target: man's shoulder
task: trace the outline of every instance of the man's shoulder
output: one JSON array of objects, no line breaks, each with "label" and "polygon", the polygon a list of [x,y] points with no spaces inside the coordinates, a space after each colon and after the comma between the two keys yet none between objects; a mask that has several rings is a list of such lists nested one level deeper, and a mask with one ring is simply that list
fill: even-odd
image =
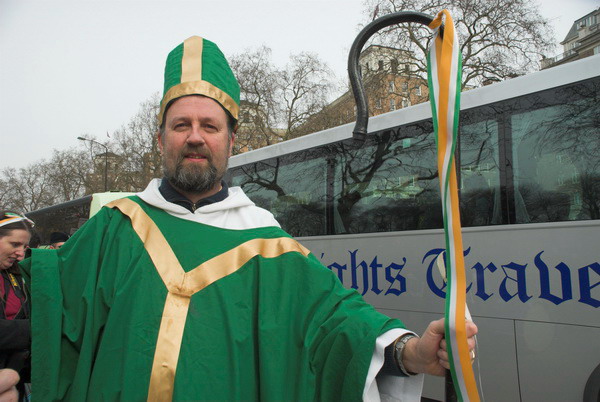
[{"label": "man's shoulder", "polygon": [[201,207],[196,214],[198,218],[203,220],[208,224],[213,224],[220,227],[231,229],[250,229],[262,227],[281,227],[271,212],[258,206],[238,187],[229,187],[227,199]]},{"label": "man's shoulder", "polygon": [[236,217],[243,226],[247,228],[256,227],[269,227],[271,226],[281,228],[279,223],[271,212],[263,208],[256,205],[252,202],[251,204],[242,205],[235,207],[235,213]]},{"label": "man's shoulder", "polygon": [[241,207],[241,212],[246,214],[250,214],[254,219],[257,223],[259,222],[263,224],[259,226],[273,226],[280,227],[279,223],[271,212],[261,207],[254,205],[247,206]]}]

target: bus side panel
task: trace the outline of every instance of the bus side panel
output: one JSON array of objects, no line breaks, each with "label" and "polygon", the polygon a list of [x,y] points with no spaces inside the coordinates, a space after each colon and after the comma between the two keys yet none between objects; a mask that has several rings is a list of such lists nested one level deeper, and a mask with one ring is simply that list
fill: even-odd
[{"label": "bus side panel", "polygon": [[[465,267],[468,287],[467,302],[473,315],[499,318],[581,325],[600,327],[600,263],[600,250],[598,246],[599,221],[551,223],[474,228],[464,229]],[[436,258],[445,249],[442,230],[415,231],[354,235],[308,237],[298,239],[337,275],[345,286],[354,288],[376,307],[442,313],[444,309],[445,284],[437,268]],[[600,339],[596,345],[600,348]]]},{"label": "bus side panel", "polygon": [[474,317],[479,329],[477,340],[478,344],[476,349],[477,359],[474,364],[475,375],[478,382],[479,389],[483,396],[483,400],[490,402],[520,401],[516,349],[514,331],[514,321],[510,320],[479,317]]},{"label": "bus side panel", "polygon": [[[600,362],[600,328],[535,322],[517,321],[516,328],[520,381],[523,401],[582,401],[586,382],[592,372]],[[598,324],[599,318],[594,324]]]}]

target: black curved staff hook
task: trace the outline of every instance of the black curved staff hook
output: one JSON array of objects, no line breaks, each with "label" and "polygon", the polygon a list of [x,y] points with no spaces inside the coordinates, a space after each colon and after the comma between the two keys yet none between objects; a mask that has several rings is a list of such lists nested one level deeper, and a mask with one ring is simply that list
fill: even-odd
[{"label": "black curved staff hook", "polygon": [[402,23],[420,23],[427,26],[433,21],[434,17],[427,14],[418,12],[402,11],[383,16],[373,21],[369,24],[358,34],[351,47],[348,60],[348,69],[349,77],[357,108],[357,114],[356,123],[353,132],[353,138],[364,141],[367,133],[368,119],[368,105],[366,95],[359,71],[359,56],[366,41],[375,33],[381,29],[391,25]]}]

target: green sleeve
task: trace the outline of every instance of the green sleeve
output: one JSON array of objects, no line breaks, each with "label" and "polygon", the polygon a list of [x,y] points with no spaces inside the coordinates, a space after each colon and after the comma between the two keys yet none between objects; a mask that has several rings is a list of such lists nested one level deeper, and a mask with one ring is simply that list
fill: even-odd
[{"label": "green sleeve", "polygon": [[95,353],[109,309],[114,275],[110,268],[117,258],[104,252],[108,244],[115,240],[113,233],[118,220],[111,219],[115,212],[104,208],[75,233],[60,250],[32,249],[32,257],[22,263],[22,270],[30,287],[32,311],[31,319],[32,333],[32,384],[38,397],[45,400],[78,400],[78,395],[86,395]]},{"label": "green sleeve", "polygon": [[327,400],[358,401],[362,400],[362,395],[377,337],[393,328],[401,328],[405,326],[398,320],[392,319],[378,312],[353,289],[345,289],[332,272],[324,268],[320,279],[331,290],[320,299],[313,320],[314,325],[309,333],[311,364],[317,379],[316,394],[317,400]]}]

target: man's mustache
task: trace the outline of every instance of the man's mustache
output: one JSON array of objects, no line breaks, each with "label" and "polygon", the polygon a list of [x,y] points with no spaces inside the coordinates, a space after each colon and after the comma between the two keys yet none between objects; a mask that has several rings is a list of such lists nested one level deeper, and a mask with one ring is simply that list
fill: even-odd
[{"label": "man's mustache", "polygon": [[195,155],[201,156],[205,158],[210,162],[212,161],[212,156],[209,150],[202,148],[185,147],[185,148],[181,150],[178,159],[180,162],[184,159],[186,155],[194,154]]}]

